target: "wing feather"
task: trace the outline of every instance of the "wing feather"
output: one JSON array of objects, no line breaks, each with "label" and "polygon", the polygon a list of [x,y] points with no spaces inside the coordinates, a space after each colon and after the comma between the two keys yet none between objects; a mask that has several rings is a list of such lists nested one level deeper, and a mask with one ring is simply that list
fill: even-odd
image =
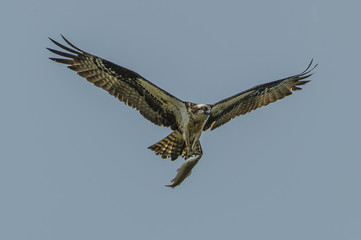
[{"label": "wing feather", "polygon": [[175,97],[148,81],[137,73],[106,60],[86,52],[78,48],[69,42],[66,38],[62,36],[64,40],[70,47],[65,46],[50,38],[53,43],[66,52],[48,48],[51,52],[65,58],[49,58],[56,62],[68,65],[68,68],[76,72],[81,76],[85,78],[96,86],[102,88],[121,101],[130,106],[137,109],[144,117],[153,123],[161,126],[170,127],[174,130],[178,130],[180,118],[179,113],[186,108],[184,102]]},{"label": "wing feather", "polygon": [[204,131],[210,128],[212,130],[228,122],[232,119],[238,116],[243,115],[251,111],[281,99],[292,94],[292,91],[301,90],[299,86],[307,83],[310,81],[300,81],[311,76],[312,75],[311,71],[318,65],[316,64],[311,68],[313,61],[312,59],[306,70],[299,74],[279,80],[260,85],[220,101],[212,106],[211,115],[206,123],[204,127]]}]

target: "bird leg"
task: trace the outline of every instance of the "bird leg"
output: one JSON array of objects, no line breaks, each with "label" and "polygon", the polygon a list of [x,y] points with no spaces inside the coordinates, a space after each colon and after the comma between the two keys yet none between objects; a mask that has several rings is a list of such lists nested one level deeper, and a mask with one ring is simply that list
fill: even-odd
[{"label": "bird leg", "polygon": [[173,188],[181,184],[187,177],[191,175],[191,171],[193,168],[198,162],[202,156],[203,155],[197,152],[192,152],[194,153],[190,154],[186,157],[186,161],[182,164],[180,168],[178,168],[176,177],[172,180],[170,185],[166,185],[167,187],[171,187]]}]

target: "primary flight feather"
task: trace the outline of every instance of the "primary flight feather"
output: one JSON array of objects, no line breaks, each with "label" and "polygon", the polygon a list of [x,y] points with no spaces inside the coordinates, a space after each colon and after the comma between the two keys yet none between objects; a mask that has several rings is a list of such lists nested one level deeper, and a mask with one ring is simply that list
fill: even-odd
[{"label": "primary flight feather", "polygon": [[260,85],[213,104],[197,104],[180,100],[147,80],[135,72],[82,50],[75,46],[62,36],[68,47],[50,38],[53,43],[65,51],[59,51],[48,47],[48,50],[64,58],[49,58],[53,61],[64,64],[96,86],[102,88],[115,97],[126,104],[136,109],[147,119],[156,125],[169,127],[174,131],[163,139],[150,147],[157,155],[174,160],[180,156],[187,160],[179,169],[176,176],[168,186],[173,188],[181,183],[190,174],[193,167],[197,164],[203,153],[199,139],[203,131],[212,130],[228,122],[232,119],[290,95],[293,91],[302,89],[298,86],[308,83],[305,79],[311,76],[311,72],[317,65],[312,66],[312,60],[306,70],[299,74],[279,80]]}]

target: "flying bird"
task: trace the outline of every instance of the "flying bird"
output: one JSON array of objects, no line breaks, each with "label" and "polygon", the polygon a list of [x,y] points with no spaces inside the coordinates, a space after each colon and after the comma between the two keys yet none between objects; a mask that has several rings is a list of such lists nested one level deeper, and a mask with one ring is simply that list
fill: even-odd
[{"label": "flying bird", "polygon": [[259,85],[213,104],[198,104],[181,100],[155,85],[137,73],[99,57],[82,50],[75,46],[62,36],[68,47],[50,38],[49,39],[64,51],[47,48],[51,52],[64,58],[49,58],[53,61],[67,65],[72,70],[96,86],[102,88],[115,97],[129,106],[138,110],[143,117],[155,124],[160,126],[169,127],[173,132],[148,148],[163,158],[171,158],[172,162],[180,156],[186,160],[177,171],[177,175],[168,186],[174,188],[180,184],[190,175],[191,171],[203,155],[200,138],[203,131],[216,129],[236,117],[242,115],[292,94],[292,91],[301,90],[299,86],[307,83],[312,71],[317,65],[313,66],[313,59],[304,72],[282,79]]}]

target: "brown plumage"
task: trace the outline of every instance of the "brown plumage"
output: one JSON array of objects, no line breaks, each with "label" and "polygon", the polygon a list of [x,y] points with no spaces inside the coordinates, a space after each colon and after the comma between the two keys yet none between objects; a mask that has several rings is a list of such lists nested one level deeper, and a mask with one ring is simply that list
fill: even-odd
[{"label": "brown plumage", "polygon": [[[186,158],[185,143],[185,142],[182,137],[182,136],[178,131],[174,131],[166,137],[152,146],[148,147],[151,150],[156,152],[156,155],[161,155],[161,157],[165,159],[170,157],[172,161],[176,160],[179,156]],[[202,154],[203,154],[200,142],[198,140],[195,146],[196,150],[196,151]]]},{"label": "brown plumage", "polygon": [[160,126],[170,127],[175,131],[177,128],[177,122],[173,111],[177,111],[185,105],[180,100],[154,85],[136,73],[130,70],[88,53],[76,47],[63,37],[63,38],[73,49],[67,47],[51,39],[53,43],[70,53],[63,52],[48,48],[48,50],[56,54],[71,59],[54,58],[50,58],[51,60],[68,65],[68,68],[74,71],[96,86],[102,88],[121,101],[132,107],[137,109],[144,117],[153,123]]},{"label": "brown plumage", "polygon": [[311,68],[313,61],[312,59],[306,70],[299,74],[279,80],[256,86],[250,89],[225,99],[218,102],[212,105],[212,113],[205,125],[204,130],[211,128],[211,131],[238,116],[243,115],[251,111],[281,99],[293,93],[291,91],[301,90],[299,86],[307,83],[310,81],[301,81],[313,75],[311,72],[318,64]]},{"label": "brown plumage", "polygon": [[64,41],[71,47],[65,46],[51,39],[53,43],[65,51],[65,52],[47,48],[53,53],[64,58],[49,58],[56,62],[68,65],[68,68],[74,71],[96,86],[105,90],[111,95],[128,105],[136,109],[147,119],[156,125],[169,127],[174,131],[166,137],[149,148],[162,157],[174,160],[180,156],[187,160],[178,170],[176,177],[169,186],[174,187],[180,184],[190,173],[192,169],[199,161],[203,153],[199,139],[202,133],[208,129],[214,130],[236,117],[242,115],[292,94],[292,91],[301,90],[300,86],[310,81],[304,80],[312,75],[311,71],[318,65],[312,67],[312,60],[306,70],[299,74],[279,80],[260,85],[213,104],[197,104],[183,101],[170,94],[147,80],[137,73],[79,49],[63,37]]}]

